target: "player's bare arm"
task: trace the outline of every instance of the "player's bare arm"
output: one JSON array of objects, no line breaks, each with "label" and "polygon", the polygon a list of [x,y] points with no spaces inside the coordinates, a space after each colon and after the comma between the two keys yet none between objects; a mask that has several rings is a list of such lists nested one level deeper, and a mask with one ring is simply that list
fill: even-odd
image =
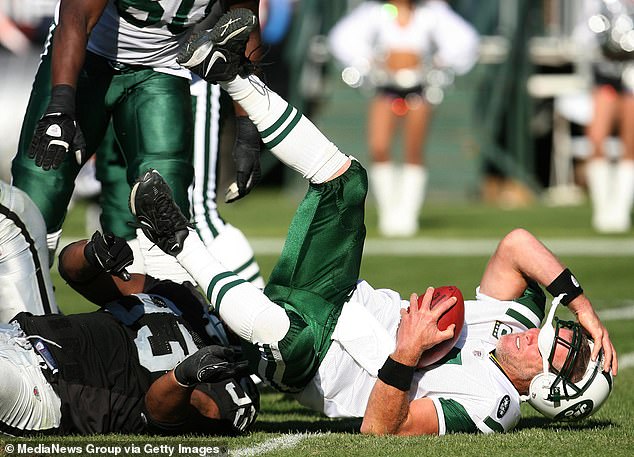
[{"label": "player's bare arm", "polygon": [[63,249],[60,254],[58,267],[60,274],[69,285],[87,299],[100,306],[126,295],[143,292],[145,276],[140,274],[131,274],[128,281],[107,271],[101,266],[89,261],[85,254],[89,240],[81,240],[70,244]]},{"label": "player's bare arm", "polygon": [[76,89],[79,74],[85,59],[87,42],[89,35],[102,13],[107,1],[103,0],[62,0],[60,4],[59,20],[53,35],[51,70],[51,88],[49,104],[36,126],[28,151],[28,157],[34,160],[36,166],[46,171],[59,168],[66,159],[68,154],[72,154],[79,165],[83,165],[87,159],[86,142],[76,118]]},{"label": "player's bare arm", "polygon": [[52,76],[52,86],[63,84],[76,87],[78,74],[84,62],[86,46],[90,33],[100,17],[107,3],[107,0],[61,0],[60,9],[59,24],[56,29],[53,43]]},{"label": "player's bare arm", "polygon": [[192,420],[217,419],[221,417],[218,406],[208,395],[194,390],[197,384],[204,382],[212,383],[235,377],[240,377],[248,374],[247,361],[236,361],[234,351],[227,347],[211,345],[203,348],[188,357],[175,368],[156,380],[150,387],[145,397],[145,408],[149,421],[160,428],[178,425],[181,431],[184,423]]},{"label": "player's bare arm", "polygon": [[[361,427],[361,433],[376,434],[418,435],[438,433],[438,417],[432,401],[426,397],[409,404],[409,388],[414,371],[423,352],[437,344],[452,337],[455,325],[453,324],[443,331],[438,330],[437,323],[441,315],[456,303],[456,297],[451,297],[432,309],[430,307],[434,289],[430,287],[426,290],[421,307],[418,306],[418,296],[414,294],[410,295],[410,308],[401,310],[401,319],[397,334],[396,348],[382,369],[371,393]],[[400,380],[393,379],[399,372],[404,372]],[[411,375],[404,373],[408,368]],[[409,383],[405,378],[410,375]],[[392,379],[399,382],[391,383]]]},{"label": "player's bare arm", "polygon": [[[480,289],[482,293],[500,300],[513,300],[520,296],[527,286],[526,277],[530,278],[547,288],[561,275],[567,270],[564,264],[545,246],[529,232],[523,229],[515,229],[505,236],[500,242],[485,270],[480,285]],[[605,354],[605,372],[611,368],[613,374],[617,374],[618,364],[615,351],[607,330],[598,317],[586,295],[581,293],[568,304],[571,311],[575,313],[579,322],[590,335],[595,342],[592,358],[594,361],[602,347]]]}]

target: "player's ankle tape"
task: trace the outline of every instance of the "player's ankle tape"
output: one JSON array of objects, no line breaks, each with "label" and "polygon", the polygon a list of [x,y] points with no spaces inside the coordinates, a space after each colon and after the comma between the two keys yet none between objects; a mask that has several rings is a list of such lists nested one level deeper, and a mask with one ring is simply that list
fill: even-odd
[{"label": "player's ankle tape", "polygon": [[402,391],[406,392],[410,390],[410,386],[415,372],[415,367],[408,366],[394,360],[389,356],[382,367],[378,372],[378,379],[385,383]]},{"label": "player's ankle tape", "polygon": [[583,293],[583,290],[574,276],[567,267],[561,274],[546,287],[547,291],[554,297],[565,294],[561,301],[563,305],[567,306],[570,302]]}]

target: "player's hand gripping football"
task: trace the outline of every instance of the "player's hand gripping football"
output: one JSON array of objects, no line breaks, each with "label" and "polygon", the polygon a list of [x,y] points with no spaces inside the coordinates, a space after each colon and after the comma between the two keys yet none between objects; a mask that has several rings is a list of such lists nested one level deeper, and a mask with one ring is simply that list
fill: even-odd
[{"label": "player's hand gripping football", "polygon": [[229,203],[233,202],[247,195],[259,182],[261,178],[260,157],[260,135],[256,127],[247,116],[238,116],[236,119],[236,138],[233,150],[233,154],[236,170],[236,181],[231,184],[227,189],[225,195],[225,201]]},{"label": "player's hand gripping football", "polygon": [[102,269],[106,272],[117,276],[126,281],[130,280],[131,277],[126,267],[133,263],[133,253],[130,247],[125,240],[110,233],[101,233],[97,230],[92,236],[90,241],[84,246],[84,255],[89,264]]},{"label": "player's hand gripping football", "polygon": [[86,159],[86,143],[82,132],[75,118],[75,92],[73,88],[67,85],[59,85],[52,88],[50,102],[45,113],[38,122],[28,151],[28,157],[35,160],[35,165],[46,170],[59,168],[69,152],[73,154],[78,164],[83,164]]},{"label": "player's hand gripping football", "polygon": [[218,382],[227,379],[237,377],[241,377],[248,374],[248,362],[244,360],[240,361],[235,361],[235,352],[230,348],[217,345],[210,345],[199,350],[182,361],[174,370],[174,375],[177,382],[183,386],[190,387],[203,382]]},{"label": "player's hand gripping football", "polygon": [[393,358],[399,362],[409,366],[417,365],[423,352],[441,342],[452,338],[456,324],[451,324],[446,330],[440,331],[437,324],[441,316],[456,303],[456,297],[452,297],[430,309],[434,288],[430,287],[426,291],[420,307],[418,303],[418,297],[415,293],[410,296],[410,308],[401,309],[401,320],[398,329],[396,347]]}]

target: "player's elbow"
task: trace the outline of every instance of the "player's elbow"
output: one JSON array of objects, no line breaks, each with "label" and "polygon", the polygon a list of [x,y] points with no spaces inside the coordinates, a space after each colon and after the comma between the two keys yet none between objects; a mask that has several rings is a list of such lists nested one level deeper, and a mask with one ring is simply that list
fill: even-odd
[{"label": "player's elbow", "polygon": [[400,423],[393,422],[389,421],[375,420],[370,420],[365,416],[361,425],[360,430],[361,434],[380,436],[381,435],[405,435],[403,428]]},{"label": "player's elbow", "polygon": [[395,434],[389,430],[385,427],[380,427],[376,424],[364,420],[361,425],[360,430],[361,434],[370,435],[384,435]]},{"label": "player's elbow", "polygon": [[500,251],[511,252],[515,252],[521,249],[526,246],[528,241],[534,239],[533,235],[525,229],[521,228],[516,228],[509,232],[500,242]]}]

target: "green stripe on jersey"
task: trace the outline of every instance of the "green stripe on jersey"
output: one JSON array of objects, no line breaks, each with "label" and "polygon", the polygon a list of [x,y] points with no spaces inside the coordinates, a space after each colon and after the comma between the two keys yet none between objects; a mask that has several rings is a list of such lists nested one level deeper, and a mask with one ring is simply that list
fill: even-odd
[{"label": "green stripe on jersey", "polygon": [[545,312],[546,296],[538,283],[533,280],[529,280],[528,285],[521,297],[515,300],[516,302],[526,306],[529,310],[535,314],[539,322],[541,322],[545,316]]},{"label": "green stripe on jersey", "polygon": [[504,429],[502,425],[498,422],[493,419],[489,416],[484,421],[485,425],[489,426],[488,427],[496,432],[504,432]]},{"label": "green stripe on jersey", "polygon": [[452,364],[462,365],[461,352],[461,348],[454,347],[450,350],[448,354],[432,365]]},{"label": "green stripe on jersey", "polygon": [[534,328],[536,328],[536,325],[528,318],[519,312],[511,308],[510,308],[506,311],[506,315],[507,315],[513,318],[518,321],[529,329]]},{"label": "green stripe on jersey", "polygon": [[451,399],[439,398],[445,419],[445,423],[447,432],[455,433],[464,432],[477,432],[477,427],[463,406],[455,400]]}]

